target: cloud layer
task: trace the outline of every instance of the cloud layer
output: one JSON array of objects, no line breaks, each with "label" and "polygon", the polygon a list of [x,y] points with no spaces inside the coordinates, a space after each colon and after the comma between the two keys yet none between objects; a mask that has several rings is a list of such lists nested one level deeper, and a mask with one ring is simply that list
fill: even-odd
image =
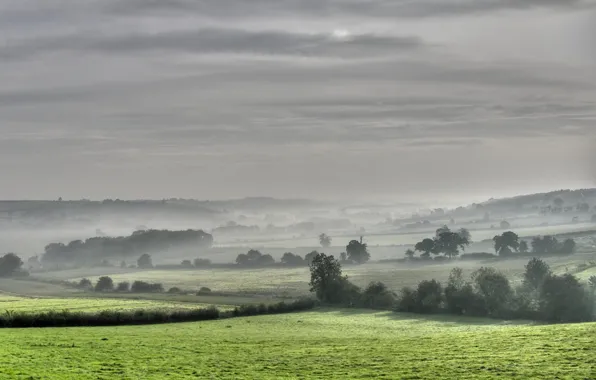
[{"label": "cloud layer", "polygon": [[[85,197],[156,197],[179,196],[205,198],[256,195],[334,197],[339,193],[349,197],[405,197],[415,194],[469,193],[498,194],[505,191],[568,186],[592,181],[583,159],[593,140],[596,115],[596,56],[590,36],[596,18],[593,1],[521,1],[289,0],[155,1],[151,0],[31,0],[0,3],[0,113],[1,117],[0,164],[9,186],[0,191],[4,198]],[[494,176],[501,167],[512,167],[508,182]],[[442,186],[431,186],[428,177]]]}]

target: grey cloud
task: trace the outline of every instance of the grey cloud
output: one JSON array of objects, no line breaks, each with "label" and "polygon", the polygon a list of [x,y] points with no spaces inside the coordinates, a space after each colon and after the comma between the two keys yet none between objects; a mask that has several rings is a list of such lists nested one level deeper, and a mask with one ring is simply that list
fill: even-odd
[{"label": "grey cloud", "polygon": [[44,53],[63,51],[77,53],[86,52],[131,54],[136,52],[167,51],[174,51],[198,54],[221,53],[238,53],[260,55],[280,55],[321,57],[330,56],[358,57],[382,54],[393,54],[422,47],[423,43],[419,38],[367,35],[357,35],[344,38],[336,38],[331,35],[289,33],[278,31],[252,31],[233,29],[204,28],[199,30],[179,32],[110,36],[91,34],[76,34],[57,37],[37,38],[13,43],[0,49],[0,58],[9,59],[21,59]]},{"label": "grey cloud", "polygon": [[319,17],[345,15],[349,15],[400,18],[414,18],[453,15],[461,15],[512,9],[517,10],[522,10],[534,8],[577,8],[593,6],[594,2],[590,0],[471,0],[456,1],[436,0],[275,0],[220,0],[216,1],[206,0],[171,0],[167,1],[153,0],[129,0],[110,3],[107,7],[108,11],[118,15],[127,14],[136,14],[140,12],[149,12],[161,14],[173,12],[199,12],[204,16],[221,18],[255,16],[254,17],[277,15],[305,15]]}]

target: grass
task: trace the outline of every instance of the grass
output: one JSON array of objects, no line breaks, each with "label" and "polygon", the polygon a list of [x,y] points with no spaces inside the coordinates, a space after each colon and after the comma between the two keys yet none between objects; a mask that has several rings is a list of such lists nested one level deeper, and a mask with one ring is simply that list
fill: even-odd
[{"label": "grass", "polygon": [[[115,282],[139,280],[162,283],[166,289],[175,286],[185,289],[197,290],[202,286],[210,287],[213,291],[253,295],[294,297],[308,294],[310,274],[307,267],[299,268],[231,269],[181,270],[151,270],[109,274]],[[345,266],[342,271],[357,285],[363,287],[372,281],[383,281],[391,290],[398,291],[405,286],[415,286],[423,279],[435,279],[442,282],[447,280],[450,270],[455,266],[463,267],[466,276],[482,266],[491,266],[507,274],[514,283],[520,280],[529,257],[504,261],[480,262],[456,261],[447,264],[409,265],[401,263],[373,263],[360,266]],[[544,259],[555,273],[563,273],[573,270],[578,264],[586,262],[591,256],[578,254],[573,256],[549,257]],[[67,280],[78,281],[81,277],[74,277]],[[89,278],[95,282],[98,276]],[[45,274],[51,277],[52,273]]]},{"label": "grass", "polygon": [[167,325],[97,328],[11,329],[1,331],[3,364],[0,368],[0,378],[55,379],[163,379],[209,378],[260,379],[317,378],[322,379],[372,378],[401,379],[450,378],[513,378],[534,379],[553,378],[588,379],[596,377],[596,324],[557,325],[543,326],[526,323],[511,324],[492,320],[446,317],[429,317],[360,311],[319,310],[312,312],[242,318],[227,320]]},{"label": "grass", "polygon": [[[158,301],[152,300],[113,299],[103,298],[33,298],[9,296],[0,294],[0,314],[7,311],[20,312],[31,312],[62,311],[66,310],[74,312],[90,312],[106,310],[126,310],[149,309],[153,310],[160,309],[193,309],[212,306],[211,304]],[[217,304],[217,307],[221,310],[231,310],[234,306]]]}]

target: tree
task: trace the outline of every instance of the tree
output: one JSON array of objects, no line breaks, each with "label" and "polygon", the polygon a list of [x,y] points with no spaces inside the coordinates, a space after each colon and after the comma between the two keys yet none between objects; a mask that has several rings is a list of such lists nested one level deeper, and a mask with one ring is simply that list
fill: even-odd
[{"label": "tree", "polygon": [[408,249],[407,251],[406,249],[405,255],[407,258],[412,259],[414,257],[415,253],[412,249]]},{"label": "tree", "polygon": [[310,291],[315,293],[318,299],[323,302],[336,303],[340,297],[337,293],[339,289],[341,292],[341,283],[348,278],[343,276],[342,275],[341,264],[331,255],[325,255],[323,252],[315,256],[310,264],[310,269],[311,279],[309,284],[310,286]]},{"label": "tree", "polygon": [[564,241],[560,250],[562,254],[570,254],[574,253],[576,248],[576,244],[574,240],[570,238],[569,238]]},{"label": "tree", "polygon": [[125,281],[121,282],[119,282],[116,287],[116,291],[121,292],[128,292],[130,289],[130,283]]},{"label": "tree", "polygon": [[511,224],[509,222],[505,220],[500,222],[500,228],[503,229],[507,229],[511,228]]},{"label": "tree", "polygon": [[416,244],[414,249],[417,251],[423,252],[421,256],[428,257],[429,257],[431,252],[433,252],[435,248],[435,242],[433,239],[427,238]]},{"label": "tree", "polygon": [[319,239],[320,245],[324,248],[328,248],[330,247],[332,242],[332,238],[324,233],[323,233],[319,235]]},{"label": "tree", "polygon": [[390,291],[384,283],[380,282],[371,282],[365,289],[362,294],[362,300],[363,304],[370,308],[389,308],[393,306],[395,302],[395,298],[394,294]]},{"label": "tree", "polygon": [[558,197],[553,200],[553,204],[558,208],[562,208],[562,207],[564,204],[565,203],[563,199],[559,197]]},{"label": "tree", "polygon": [[181,262],[181,266],[187,268],[192,268],[193,266],[192,262],[189,260],[184,260]]},{"label": "tree", "polygon": [[584,202],[577,204],[577,211],[582,212],[589,212],[590,210],[590,206],[588,203]]},{"label": "tree", "polygon": [[271,255],[267,254],[263,255],[260,251],[251,249],[245,254],[239,254],[236,259],[236,264],[243,266],[266,266],[271,265],[275,263],[275,261]]},{"label": "tree", "polygon": [[346,248],[347,255],[350,260],[359,264],[362,264],[366,262],[370,259],[370,255],[367,249],[367,244],[362,242],[362,237],[360,241],[354,240],[350,241]]},{"label": "tree", "polygon": [[107,276],[103,276],[98,279],[98,280],[95,286],[95,291],[101,292],[106,291],[112,291],[114,288],[114,283],[111,277]]},{"label": "tree", "polygon": [[290,252],[285,252],[281,259],[281,263],[282,263],[289,266],[303,266],[304,264],[304,260],[301,256],[297,255],[294,254]]},{"label": "tree", "polygon": [[485,307],[488,315],[498,317],[507,309],[507,305],[512,298],[514,292],[510,285],[508,278],[503,274],[497,271],[493,268],[487,268],[483,267],[472,273],[472,279],[475,284],[477,292],[481,295],[484,300]]},{"label": "tree", "polygon": [[458,234],[464,239],[470,243],[472,242],[471,239],[471,234],[468,229],[464,228],[462,228],[458,230]]},{"label": "tree", "polygon": [[206,267],[210,265],[211,265],[211,260],[202,258],[197,258],[193,260],[193,263],[194,267],[198,268],[202,267]]},{"label": "tree", "polygon": [[0,277],[12,276],[15,272],[19,271],[23,264],[23,262],[20,257],[13,253],[8,253],[1,257],[0,258]]},{"label": "tree", "polygon": [[123,259],[120,264],[120,268],[126,268],[126,266],[127,266],[125,261]]},{"label": "tree", "polygon": [[319,252],[315,250],[316,251],[309,252],[311,253],[306,254],[304,259],[308,266],[309,265],[310,265],[313,259],[318,255],[319,255]]},{"label": "tree", "polygon": [[545,278],[540,289],[539,310],[543,319],[550,322],[583,322],[592,320],[593,306],[593,299],[590,298],[586,291],[577,278],[570,274],[566,274],[561,276],[550,275]]},{"label": "tree", "polygon": [[542,260],[538,258],[532,258],[525,266],[525,271],[523,275],[523,281],[524,287],[529,290],[538,290],[547,276],[549,276],[551,273],[550,267]]},{"label": "tree", "polygon": [[346,262],[347,260],[347,256],[346,252],[341,252],[340,255],[340,261],[342,262]]},{"label": "tree", "polygon": [[416,291],[418,304],[418,312],[423,313],[436,313],[440,309],[443,299],[443,292],[441,284],[437,281],[433,279],[434,280],[425,280],[419,283],[418,287]]},{"label": "tree", "polygon": [[443,225],[443,226],[436,230],[435,235],[436,239],[437,238],[443,233],[447,232],[451,232],[450,228],[446,225]]},{"label": "tree", "polygon": [[525,253],[529,252],[529,249],[527,241],[523,240],[519,242],[519,247],[518,249],[520,253]]},{"label": "tree", "polygon": [[531,244],[533,253],[540,254],[555,253],[559,248],[559,244],[558,240],[554,237],[548,235],[541,238],[540,237],[536,237],[532,240]]},{"label": "tree", "polygon": [[510,255],[514,251],[518,251],[520,244],[518,235],[511,231],[507,231],[500,235],[498,235],[493,238],[494,246],[496,253],[502,256]]},{"label": "tree", "polygon": [[149,268],[153,268],[152,259],[150,255],[146,253],[144,254],[143,254],[138,258],[137,263],[138,268],[148,269]]},{"label": "tree", "polygon": [[77,285],[78,288],[82,289],[89,290],[93,289],[93,286],[91,282],[88,278],[82,278]]},{"label": "tree", "polygon": [[464,250],[470,243],[467,239],[463,237],[458,233],[453,232],[449,231],[445,231],[435,238],[435,247],[434,252],[443,253],[450,258],[459,255],[459,249]]}]

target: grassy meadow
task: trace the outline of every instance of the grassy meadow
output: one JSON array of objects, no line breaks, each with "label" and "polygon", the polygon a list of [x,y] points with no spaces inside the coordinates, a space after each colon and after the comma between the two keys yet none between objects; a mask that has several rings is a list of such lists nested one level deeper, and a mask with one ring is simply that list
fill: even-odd
[{"label": "grassy meadow", "polygon": [[184,379],[189,378],[280,379],[303,378],[333,379],[362,378],[410,379],[455,378],[592,379],[596,377],[596,324],[554,325],[537,325],[522,322],[510,323],[491,320],[447,317],[425,317],[384,312],[323,310],[282,315],[252,317],[215,321],[166,325],[78,328],[16,329],[1,330],[3,364],[0,368],[0,378],[47,379]]},{"label": "grassy meadow", "polygon": [[[111,274],[111,268],[103,268],[103,274],[112,277],[114,282],[138,280],[163,283],[165,290],[173,286],[195,291],[204,286],[216,292],[273,297],[295,297],[308,294],[310,276],[308,267],[290,268],[277,268],[226,269],[134,270],[127,272],[117,269]],[[424,264],[388,263],[372,263],[356,266],[343,266],[343,271],[355,285],[363,287],[372,281],[382,281],[393,291],[398,291],[405,286],[416,286],[421,280],[434,279],[445,283],[451,269],[456,266],[463,268],[465,274],[468,275],[482,266],[491,266],[503,272],[515,283],[519,281],[529,257],[516,259],[491,261],[461,261],[455,260],[451,263]],[[595,254],[577,254],[570,256],[548,257],[544,259],[555,273],[562,274],[567,272],[575,273],[577,266],[596,259]],[[77,281],[85,277],[83,269],[70,271],[42,273],[38,276],[45,279]],[[90,279],[95,282],[99,276],[95,273]]]},{"label": "grassy meadow", "polygon": [[[35,312],[58,311],[85,312],[93,312],[107,310],[117,310],[121,311],[126,310],[149,309],[153,310],[158,309],[179,309],[209,307],[212,304],[180,302],[148,300],[144,300],[104,298],[37,298],[9,296],[0,294],[0,313],[9,312]],[[218,304],[217,307],[221,310],[228,310],[234,307],[230,305],[224,305]]]}]

